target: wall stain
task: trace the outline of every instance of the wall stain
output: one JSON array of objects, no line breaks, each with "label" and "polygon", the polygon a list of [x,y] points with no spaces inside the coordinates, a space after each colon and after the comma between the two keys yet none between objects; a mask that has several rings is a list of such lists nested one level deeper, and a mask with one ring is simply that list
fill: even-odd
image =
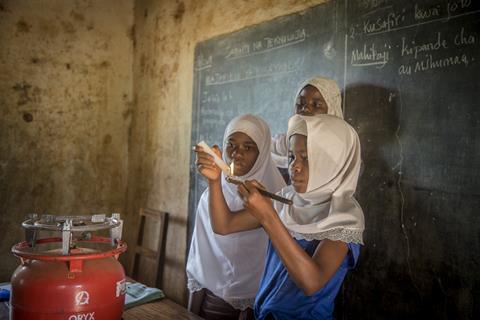
[{"label": "wall stain", "polygon": [[39,20],[39,32],[43,37],[48,38],[52,38],[52,39],[58,36],[59,31],[57,25],[52,23],[51,21],[44,19],[40,19],[42,20]]},{"label": "wall stain", "polygon": [[136,43],[135,30],[135,24],[133,24],[127,31],[127,35],[129,39],[133,42],[133,47],[135,48]]},{"label": "wall stain", "polygon": [[146,60],[145,53],[142,53],[140,60],[140,68],[143,72],[145,68]]},{"label": "wall stain", "polygon": [[31,87],[31,85],[25,82],[21,82],[23,83],[17,83],[11,88],[14,90],[18,93],[18,98],[17,105],[24,105],[31,101],[33,101],[32,100],[29,95],[29,90]]},{"label": "wall stain", "polygon": [[35,197],[40,196],[44,196],[43,192],[45,187],[42,183],[40,183],[34,186],[31,192],[31,196]]},{"label": "wall stain", "polygon": [[72,34],[76,32],[76,30],[72,23],[67,21],[62,21],[61,24],[65,32],[68,33]]},{"label": "wall stain", "polygon": [[35,86],[34,86],[32,90],[32,102],[36,103],[40,103],[41,101],[42,96],[41,95],[41,89],[39,87]]},{"label": "wall stain", "polygon": [[179,63],[177,62],[176,61],[172,69],[172,73],[176,74],[178,70],[179,66]]},{"label": "wall stain", "polygon": [[109,134],[108,134],[104,136],[103,143],[105,146],[111,144],[112,140],[112,136]]},{"label": "wall stain", "polygon": [[25,20],[21,19],[17,22],[17,32],[22,33],[28,33],[30,31],[31,27]]},{"label": "wall stain", "polygon": [[30,113],[24,112],[22,116],[23,120],[28,123],[32,122],[33,120],[33,115]]},{"label": "wall stain", "polygon": [[77,21],[81,22],[85,21],[85,19],[84,15],[73,10],[70,12],[70,16]]},{"label": "wall stain", "polygon": [[179,21],[180,23],[185,12],[185,4],[183,2],[179,2],[176,9],[174,16],[173,16],[175,21],[179,23]]}]

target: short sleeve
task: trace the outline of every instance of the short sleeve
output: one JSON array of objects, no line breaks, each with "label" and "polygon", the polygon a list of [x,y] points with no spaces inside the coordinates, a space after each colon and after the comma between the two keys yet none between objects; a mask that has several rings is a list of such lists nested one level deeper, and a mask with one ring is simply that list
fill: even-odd
[{"label": "short sleeve", "polygon": [[360,253],[360,244],[354,243],[348,243],[348,247],[349,251],[348,253],[349,259],[348,267],[350,268],[354,268],[356,265],[358,261]]}]

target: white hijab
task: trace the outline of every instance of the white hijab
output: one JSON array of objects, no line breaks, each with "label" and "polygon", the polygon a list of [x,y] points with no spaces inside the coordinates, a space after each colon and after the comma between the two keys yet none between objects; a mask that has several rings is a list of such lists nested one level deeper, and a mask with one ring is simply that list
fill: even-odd
[{"label": "white hijab", "polygon": [[[327,105],[328,109],[327,114],[343,119],[341,93],[337,84],[334,80],[318,76],[308,79],[300,84],[293,98],[293,105],[295,105],[299,95],[305,86],[310,85],[316,88],[322,95]],[[272,157],[277,166],[277,167],[286,168],[288,167],[287,150],[287,143],[285,134],[278,134],[271,138],[271,149]]]},{"label": "white hijab", "polygon": [[320,92],[326,103],[328,107],[327,114],[335,116],[339,118],[343,119],[343,115],[341,103],[341,93],[339,88],[337,84],[334,80],[328,78],[320,77],[314,77],[307,80],[300,84],[299,88],[296,93],[294,97],[294,105],[298,97],[298,96],[305,86],[310,85],[316,88]]},{"label": "white hijab", "polygon": [[309,179],[306,193],[297,193],[291,185],[282,190],[282,195],[293,200],[293,205],[284,205],[275,201],[276,209],[285,225],[293,236],[298,239],[317,240],[327,239],[338,240],[348,243],[363,243],[364,219],[363,211],[354,197],[361,164],[360,143],[356,131],[347,123],[337,117],[327,115],[307,116],[296,115],[289,119],[288,138],[295,134],[307,135],[307,149],[309,165]]},{"label": "white hijab", "polygon": [[[198,205],[194,230],[187,265],[188,289],[193,292],[206,288],[229,303],[235,308],[242,310],[253,305],[261,275],[263,271],[268,237],[261,228],[249,231],[240,232],[224,236],[215,234],[211,227],[208,203],[208,188],[202,195]],[[242,179],[258,179],[270,192],[278,192],[285,184],[283,179],[273,162],[270,155],[270,131],[268,125],[260,118],[253,115],[247,114],[235,118],[228,124],[224,135],[223,156],[225,161],[226,143],[230,135],[236,132],[242,132],[249,136],[256,144],[259,150],[259,154],[252,168]],[[243,202],[237,191],[237,187],[229,183],[222,176],[222,187],[224,196],[229,209],[233,212],[243,209]]]}]

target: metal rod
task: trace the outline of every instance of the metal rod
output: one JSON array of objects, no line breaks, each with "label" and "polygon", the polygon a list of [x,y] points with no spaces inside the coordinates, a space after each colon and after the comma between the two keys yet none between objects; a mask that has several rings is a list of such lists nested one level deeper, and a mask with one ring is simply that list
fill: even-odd
[{"label": "metal rod", "polygon": [[[263,189],[256,187],[260,194],[267,197],[285,204],[292,205],[293,203],[291,199],[288,199],[269,192]],[[244,182],[233,178],[228,176],[226,178],[227,183],[228,182],[236,185],[240,185],[244,184]]]}]

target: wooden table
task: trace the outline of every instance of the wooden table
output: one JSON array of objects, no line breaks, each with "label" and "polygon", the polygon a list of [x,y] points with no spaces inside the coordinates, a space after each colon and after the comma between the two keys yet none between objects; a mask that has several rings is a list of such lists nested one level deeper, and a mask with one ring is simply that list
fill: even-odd
[{"label": "wooden table", "polygon": [[[167,298],[159,300],[134,307],[125,311],[122,316],[122,320],[148,320],[152,319],[159,320],[169,320],[173,319],[177,320],[198,320],[202,318],[186,310],[187,309]],[[0,320],[9,320],[8,308],[5,303],[0,303]]]},{"label": "wooden table", "polygon": [[0,320],[9,320],[9,310],[6,302],[0,302]]},{"label": "wooden table", "polygon": [[187,309],[180,305],[167,298],[163,299],[137,306],[127,310],[123,313],[122,320],[148,320],[152,319],[159,320],[169,320],[173,319],[177,320],[192,319],[190,320],[204,319],[186,310]]}]

